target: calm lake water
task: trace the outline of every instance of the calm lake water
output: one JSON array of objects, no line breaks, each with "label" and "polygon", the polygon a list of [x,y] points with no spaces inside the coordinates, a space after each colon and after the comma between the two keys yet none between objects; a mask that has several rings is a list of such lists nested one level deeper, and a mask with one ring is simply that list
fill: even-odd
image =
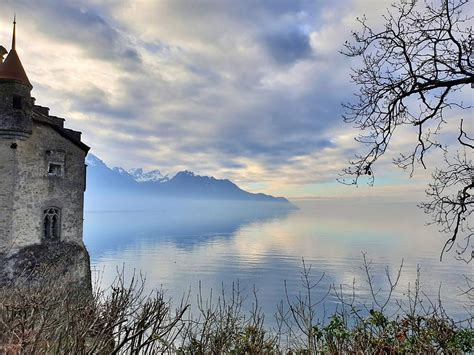
[{"label": "calm lake water", "polygon": [[[363,267],[362,251],[373,261],[374,280],[383,293],[387,286],[383,270],[387,265],[393,278],[403,258],[404,266],[395,297],[402,297],[410,284],[413,288],[418,265],[421,269],[421,284],[424,291],[435,299],[441,284],[441,296],[450,315],[462,319],[466,314],[467,300],[460,296],[460,287],[465,286],[463,275],[472,276],[472,266],[455,260],[447,254],[441,263],[438,257],[445,239],[432,227],[426,227],[427,216],[412,203],[385,202],[365,200],[347,200],[343,201],[308,201],[296,202],[300,210],[285,212],[250,212],[243,209],[220,209],[197,204],[184,211],[170,210],[118,212],[86,212],[85,217],[85,242],[90,253],[92,266],[102,272],[102,285],[109,285],[120,268],[124,267],[129,277],[135,269],[146,275],[148,287],[163,287],[171,298],[178,299],[191,289],[193,302],[200,282],[205,293],[210,289],[220,290],[222,283],[229,289],[236,280],[247,294],[251,294],[255,286],[261,304],[268,317],[272,317],[279,301],[285,298],[284,283],[286,279],[291,298],[301,290],[300,275],[303,257],[312,268],[311,273],[316,280],[324,273],[324,278],[314,291],[316,296],[323,296],[331,285],[343,285],[349,295],[354,279],[357,297],[371,307]],[[335,296],[326,297],[325,307],[328,312],[337,304]]]}]

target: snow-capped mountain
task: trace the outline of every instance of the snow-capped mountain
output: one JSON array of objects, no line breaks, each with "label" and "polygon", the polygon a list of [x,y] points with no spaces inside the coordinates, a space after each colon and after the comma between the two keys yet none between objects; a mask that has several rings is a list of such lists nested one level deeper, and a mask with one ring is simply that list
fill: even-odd
[{"label": "snow-capped mountain", "polygon": [[139,168],[127,170],[120,167],[110,168],[100,159],[92,154],[88,154],[86,161],[88,166],[87,177],[86,202],[93,201],[94,206],[107,201],[107,208],[115,208],[121,204],[133,205],[142,206],[141,200],[150,199],[178,199],[182,201],[191,200],[232,201],[248,201],[269,203],[284,209],[292,209],[297,208],[283,197],[275,197],[260,193],[250,193],[241,189],[234,183],[226,179],[217,179],[213,177],[195,175],[192,171],[185,171],[179,172],[171,178],[163,175],[157,170],[146,172]]},{"label": "snow-capped mountain", "polygon": [[131,176],[133,178],[129,172],[124,169],[120,167],[114,167],[112,170],[123,176]]},{"label": "snow-capped mountain", "polygon": [[106,168],[106,164],[100,159],[96,156],[92,154],[88,154],[86,157],[85,161],[88,166],[90,167],[105,166]]},{"label": "snow-capped mountain", "polygon": [[159,170],[145,171],[141,168],[136,168],[128,170],[128,174],[132,176],[136,182],[164,182],[169,180],[169,177],[162,174]]}]

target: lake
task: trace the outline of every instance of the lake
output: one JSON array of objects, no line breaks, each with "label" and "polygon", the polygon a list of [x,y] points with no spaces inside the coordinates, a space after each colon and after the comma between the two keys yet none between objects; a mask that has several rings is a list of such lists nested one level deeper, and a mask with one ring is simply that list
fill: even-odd
[{"label": "lake", "polygon": [[[285,299],[284,281],[287,281],[290,297],[294,297],[302,289],[300,279],[302,257],[311,268],[311,273],[316,281],[324,272],[324,277],[313,293],[321,298],[331,285],[342,286],[346,295],[351,294],[354,281],[356,296],[370,308],[370,299],[363,266],[362,251],[373,263],[374,281],[383,292],[388,288],[383,269],[388,266],[393,278],[403,258],[404,265],[395,297],[402,297],[409,285],[413,287],[419,266],[421,270],[421,285],[426,294],[436,300],[440,284],[441,296],[450,315],[461,320],[466,314],[467,300],[460,296],[460,287],[465,286],[464,275],[472,276],[472,266],[456,260],[448,253],[440,263],[439,256],[446,237],[437,232],[436,226],[425,226],[428,218],[414,203],[360,199],[297,201],[298,210],[284,212],[275,211],[222,208],[198,203],[185,210],[130,211],[112,212],[86,212],[84,230],[85,243],[90,253],[92,267],[101,272],[101,283],[105,286],[110,285],[118,270],[124,267],[129,277],[135,269],[145,274],[148,288],[164,288],[169,296],[177,301],[191,289],[193,302],[200,283],[206,295],[211,288],[218,291],[223,284],[228,290],[237,280],[245,293],[250,294],[256,288],[259,301],[268,318],[272,317],[279,301]],[[329,294],[324,303],[325,311],[331,311],[337,304],[337,299]]]}]

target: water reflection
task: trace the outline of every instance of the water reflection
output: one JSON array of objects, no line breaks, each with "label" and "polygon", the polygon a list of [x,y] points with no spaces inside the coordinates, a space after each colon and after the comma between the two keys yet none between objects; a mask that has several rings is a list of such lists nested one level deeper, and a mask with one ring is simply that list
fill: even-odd
[{"label": "water reflection", "polygon": [[159,241],[171,242],[178,248],[187,249],[220,236],[232,236],[243,226],[257,222],[268,221],[275,219],[283,219],[293,211],[270,204],[237,202],[227,203],[212,203],[200,201],[192,201],[185,205],[181,204],[174,206],[170,205],[154,211],[146,210],[86,212],[84,235],[89,251],[94,257],[98,257],[103,253],[109,253],[114,250],[121,251],[131,248],[138,242],[142,243],[146,241],[153,243]]},{"label": "water reflection", "polygon": [[284,280],[288,281],[290,293],[294,295],[300,288],[299,276],[302,256],[313,268],[314,277],[325,274],[317,294],[322,296],[330,285],[352,285],[355,277],[358,295],[363,298],[368,296],[363,271],[360,267],[362,262],[361,251],[365,251],[372,261],[377,281],[382,288],[386,282],[383,276],[385,264],[394,274],[403,257],[404,265],[398,296],[416,279],[417,264],[422,267],[422,284],[429,295],[436,296],[440,282],[445,290],[444,298],[450,311],[460,317],[465,313],[464,304],[458,297],[464,274],[472,273],[470,267],[448,257],[440,264],[438,258],[443,242],[436,229],[425,226],[426,216],[412,203],[349,201],[310,201],[301,203],[298,211],[269,210],[262,207],[251,209],[247,206],[215,206],[192,204],[184,210],[163,209],[155,212],[114,212],[86,213],[85,238],[93,265],[104,271],[103,284],[109,284],[115,274],[116,267],[126,266],[127,270],[140,270],[146,274],[149,286],[158,287],[162,284],[172,297],[179,297],[190,289],[196,291],[200,280],[205,289],[220,288],[222,283],[228,285],[237,279],[248,293],[256,286],[263,309],[270,315],[274,313],[276,303],[284,297]]}]

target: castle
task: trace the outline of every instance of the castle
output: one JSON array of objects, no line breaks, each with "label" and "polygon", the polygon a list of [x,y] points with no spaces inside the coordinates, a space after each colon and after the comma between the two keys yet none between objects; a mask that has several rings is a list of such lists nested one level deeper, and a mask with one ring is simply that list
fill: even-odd
[{"label": "castle", "polygon": [[[81,140],[81,133],[64,127],[64,118],[56,117],[49,114],[49,108],[36,105],[35,100],[31,95],[32,86],[23,67],[16,50],[16,21],[14,21],[12,44],[10,52],[0,45],[0,270],[0,274],[14,271],[15,266],[28,256],[24,251],[28,250],[37,260],[46,254],[51,258],[51,245],[56,245],[54,249],[56,257],[63,252],[57,245],[68,245],[80,253],[86,253],[82,240],[83,224],[83,204],[86,172],[85,157],[89,149]],[[83,257],[88,260],[88,256]]]}]

